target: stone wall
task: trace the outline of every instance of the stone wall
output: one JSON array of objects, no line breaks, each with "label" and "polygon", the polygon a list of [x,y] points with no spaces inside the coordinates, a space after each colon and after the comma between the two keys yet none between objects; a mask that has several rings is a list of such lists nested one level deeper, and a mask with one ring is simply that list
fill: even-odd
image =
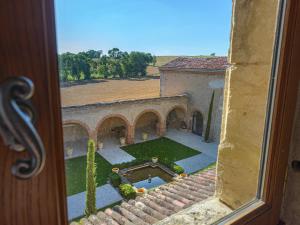
[{"label": "stone wall", "polygon": [[65,142],[72,142],[77,141],[83,139],[88,139],[89,135],[87,131],[82,127],[78,125],[75,125],[71,124],[69,125],[65,125],[63,128],[63,134],[65,138],[64,139]]},{"label": "stone wall", "polygon": [[[163,135],[166,128],[166,119],[169,112],[176,107],[182,108],[187,111],[189,99],[187,95],[178,95],[180,96],[165,97],[137,100],[122,101],[109,103],[101,103],[79,106],[65,107],[62,109],[63,123],[68,124],[79,124],[85,127],[89,132],[89,137],[93,139],[97,142],[97,138],[100,127],[106,119],[116,117],[124,121],[127,127],[127,143],[133,143],[134,139],[135,127],[137,120],[144,114],[148,112],[154,112],[161,123],[158,129],[158,134]],[[142,125],[144,121],[139,121],[138,126]]]},{"label": "stone wall", "polygon": [[208,74],[208,73],[181,71],[176,71],[160,70],[161,76],[161,96],[169,96],[181,94],[185,93],[190,96],[189,113],[189,122],[191,122],[193,113],[194,111],[198,111],[202,113],[204,121],[203,127],[205,132],[205,130],[207,123],[208,114],[211,97],[214,89],[215,90],[215,94],[213,110],[212,116],[210,136],[212,140],[219,142],[222,113],[223,96],[224,74],[226,72],[216,72]]},{"label": "stone wall", "polygon": [[229,63],[233,66],[226,72],[223,114],[221,132],[221,136],[217,166],[217,189],[216,193],[219,199],[234,209],[255,198],[257,190],[258,177],[265,118],[268,89],[270,76],[273,51],[273,46],[275,34],[278,0],[272,0],[268,1],[262,0],[251,1],[247,0],[235,0],[233,3],[233,12],[231,38],[231,43],[229,55]]}]

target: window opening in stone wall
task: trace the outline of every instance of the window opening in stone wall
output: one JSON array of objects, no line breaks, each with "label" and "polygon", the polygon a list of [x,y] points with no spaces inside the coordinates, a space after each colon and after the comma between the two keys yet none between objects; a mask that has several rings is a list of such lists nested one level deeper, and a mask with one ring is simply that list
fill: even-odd
[{"label": "window opening in stone wall", "polygon": [[249,7],[238,1],[201,1],[171,1],[167,0],[143,1],[94,0],[84,1],[56,0],[56,15],[59,67],[62,103],[62,110],[69,222],[73,225],[84,224],[174,224],[176,220],[181,224],[210,224],[239,209],[256,198],[260,192],[261,162],[266,127],[264,122],[272,113],[266,110],[272,99],[268,99],[273,63],[273,49],[275,44],[279,0],[262,4],[254,3]]}]

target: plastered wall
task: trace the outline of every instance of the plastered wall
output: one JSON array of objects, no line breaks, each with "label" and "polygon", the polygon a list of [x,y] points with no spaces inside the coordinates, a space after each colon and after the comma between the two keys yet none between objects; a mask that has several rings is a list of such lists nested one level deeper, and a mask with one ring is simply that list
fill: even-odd
[{"label": "plastered wall", "polygon": [[209,108],[210,103],[213,91],[215,91],[214,103],[212,115],[211,126],[210,134],[211,140],[218,142],[220,137],[220,132],[222,113],[224,76],[224,72],[217,72],[213,74],[207,74],[199,72],[173,71],[161,71],[161,96],[169,96],[181,94],[186,93],[190,97],[189,112],[189,120],[191,123],[193,111],[199,111],[203,116],[204,122],[203,126],[205,131],[207,123]]}]

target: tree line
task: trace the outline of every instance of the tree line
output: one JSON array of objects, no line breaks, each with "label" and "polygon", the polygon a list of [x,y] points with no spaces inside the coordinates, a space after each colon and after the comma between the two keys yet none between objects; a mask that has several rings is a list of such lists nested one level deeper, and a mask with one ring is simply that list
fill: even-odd
[{"label": "tree line", "polygon": [[117,48],[114,48],[110,50],[109,49],[108,54],[103,54],[103,50],[91,50],[84,52],[80,52],[76,54],[68,52],[58,55],[59,60],[60,76],[60,81],[83,80],[87,80],[101,78],[120,78],[120,79],[136,77],[145,77],[147,73],[146,70],[148,65],[155,65],[156,61],[156,57],[148,53],[133,51],[129,53],[121,51]]}]

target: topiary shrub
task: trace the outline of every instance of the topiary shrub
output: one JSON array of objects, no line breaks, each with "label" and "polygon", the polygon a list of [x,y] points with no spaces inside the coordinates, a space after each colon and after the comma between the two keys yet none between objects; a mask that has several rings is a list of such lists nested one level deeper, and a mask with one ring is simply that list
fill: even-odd
[{"label": "topiary shrub", "polygon": [[96,180],[96,173],[95,154],[95,144],[93,140],[89,140],[88,143],[87,163],[86,172],[86,204],[85,215],[88,216],[96,213],[96,185],[97,187]]},{"label": "topiary shrub", "polygon": [[175,173],[179,174],[184,173],[184,168],[176,164],[174,164],[172,168]]},{"label": "topiary shrub", "polygon": [[121,183],[121,178],[119,174],[115,173],[111,173],[109,176],[110,181],[111,183],[114,187],[118,187]]},{"label": "topiary shrub", "polygon": [[210,103],[209,110],[208,114],[207,125],[204,138],[204,141],[207,142],[209,141],[210,128],[211,126],[212,112],[213,108],[214,100],[215,91],[213,91]]},{"label": "topiary shrub", "polygon": [[120,192],[123,197],[128,200],[130,199],[134,199],[136,196],[136,192],[132,186],[133,185],[127,184],[123,184],[119,185]]}]

